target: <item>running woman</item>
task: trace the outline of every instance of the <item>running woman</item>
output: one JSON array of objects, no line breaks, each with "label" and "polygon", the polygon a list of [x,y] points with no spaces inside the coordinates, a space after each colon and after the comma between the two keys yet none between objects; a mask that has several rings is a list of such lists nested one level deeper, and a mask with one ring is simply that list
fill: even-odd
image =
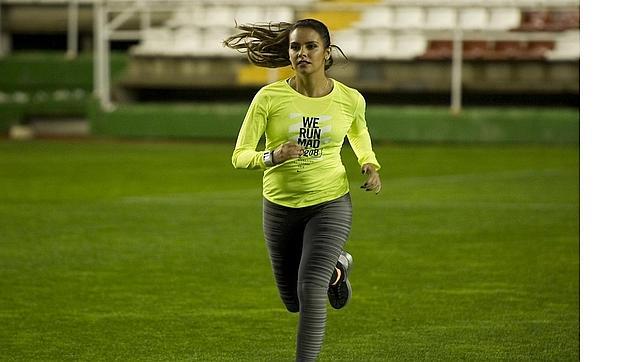
[{"label": "running woman", "polygon": [[[327,313],[326,300],[336,309],[344,308],[351,296],[351,287],[348,278],[352,265],[352,255],[342,250],[349,236],[352,219],[352,207],[347,177],[340,153],[346,135],[367,178],[361,188],[377,193],[381,190],[380,167],[373,150],[365,119],[365,100],[359,92],[327,76],[326,71],[333,65],[332,48],[328,28],[321,22],[311,18],[292,23],[240,25],[240,33],[227,39],[224,45],[245,53],[252,64],[263,67],[281,67],[290,65],[295,71],[294,76],[265,86],[258,91],[251,103],[240,130],[231,160],[236,169],[263,169],[263,231],[279,294],[287,310],[299,314],[296,354],[296,361],[312,361],[318,357],[323,343]],[[265,151],[255,151],[262,135],[266,135]]]}]

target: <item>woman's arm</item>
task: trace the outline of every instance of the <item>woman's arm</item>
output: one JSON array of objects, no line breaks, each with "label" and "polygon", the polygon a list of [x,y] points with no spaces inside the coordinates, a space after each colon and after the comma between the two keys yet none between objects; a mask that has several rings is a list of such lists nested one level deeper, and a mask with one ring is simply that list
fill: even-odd
[{"label": "woman's arm", "polygon": [[368,191],[374,191],[379,194],[381,187],[381,183],[378,171],[380,167],[372,148],[371,138],[366,124],[365,113],[366,105],[363,97],[360,94],[358,101],[353,122],[347,134],[349,142],[356,155],[361,166],[362,173],[367,175],[367,181],[361,187]]},{"label": "woman's arm", "polygon": [[263,159],[264,151],[256,151],[257,145],[262,135],[265,131],[268,114],[267,110],[268,108],[266,97],[262,96],[260,90],[251,103],[245,117],[239,132],[236,144],[232,156],[232,163],[235,168],[242,169],[266,169],[267,167]]}]

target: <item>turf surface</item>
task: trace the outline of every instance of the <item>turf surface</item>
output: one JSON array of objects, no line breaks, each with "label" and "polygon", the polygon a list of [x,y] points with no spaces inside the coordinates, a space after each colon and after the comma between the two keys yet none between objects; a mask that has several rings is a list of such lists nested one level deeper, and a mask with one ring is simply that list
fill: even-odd
[{"label": "turf surface", "polygon": [[[233,170],[230,164],[231,144],[79,142],[0,142],[0,360],[292,360],[297,316],[286,312],[278,299],[261,233],[260,172]],[[359,170],[351,152],[344,153],[353,191],[355,222],[347,248],[356,258],[352,279],[354,298],[346,310],[330,310],[321,361],[516,360],[579,360],[579,152],[577,146],[449,146],[377,145],[376,150],[382,164],[383,192],[377,196],[361,192]]]}]

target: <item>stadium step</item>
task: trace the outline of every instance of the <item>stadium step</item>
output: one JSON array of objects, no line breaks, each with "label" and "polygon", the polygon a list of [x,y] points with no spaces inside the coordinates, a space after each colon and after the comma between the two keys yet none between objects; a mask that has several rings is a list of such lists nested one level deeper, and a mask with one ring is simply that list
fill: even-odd
[{"label": "stadium step", "polygon": [[252,86],[261,85],[279,80],[284,79],[292,75],[293,71],[289,67],[275,68],[263,68],[252,65],[245,65],[237,72],[237,85],[248,85]]},{"label": "stadium step", "polygon": [[63,137],[61,138],[74,137],[88,137],[90,134],[90,126],[88,121],[84,119],[38,119],[30,121],[28,124],[13,125],[9,131],[9,138],[19,140],[25,140],[37,137],[54,138]]}]

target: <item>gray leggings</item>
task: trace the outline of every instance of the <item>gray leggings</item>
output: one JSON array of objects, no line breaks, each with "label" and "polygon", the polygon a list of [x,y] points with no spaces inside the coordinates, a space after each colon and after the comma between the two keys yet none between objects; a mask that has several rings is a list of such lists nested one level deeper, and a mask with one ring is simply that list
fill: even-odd
[{"label": "gray leggings", "polygon": [[282,300],[289,312],[300,312],[297,339],[297,350],[296,359],[300,361],[315,360],[320,352],[325,332],[327,295],[329,283],[342,249],[348,238],[352,219],[351,197],[347,194],[337,199],[305,208],[291,208],[278,205],[264,199],[263,229],[275,279]]}]

